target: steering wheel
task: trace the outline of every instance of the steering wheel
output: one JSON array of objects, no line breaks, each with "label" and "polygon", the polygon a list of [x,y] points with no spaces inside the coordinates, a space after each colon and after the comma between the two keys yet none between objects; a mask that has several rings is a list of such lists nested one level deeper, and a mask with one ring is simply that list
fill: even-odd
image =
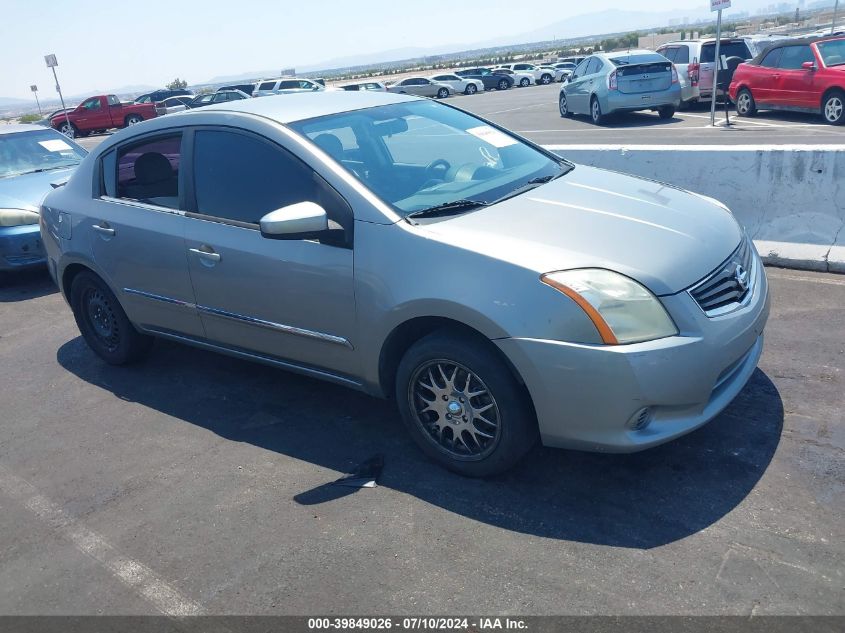
[{"label": "steering wheel", "polygon": [[436,159],[427,165],[425,169],[425,176],[429,179],[437,179],[444,180],[447,172],[451,169],[451,164],[444,159]]}]

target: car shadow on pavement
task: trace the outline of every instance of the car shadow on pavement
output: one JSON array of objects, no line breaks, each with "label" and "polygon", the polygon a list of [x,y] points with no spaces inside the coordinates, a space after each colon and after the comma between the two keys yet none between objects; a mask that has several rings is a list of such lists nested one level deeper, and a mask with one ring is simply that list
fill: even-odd
[{"label": "car shadow on pavement", "polygon": [[0,272],[0,303],[8,303],[24,301],[49,295],[59,291],[49,274],[45,268],[5,273]]},{"label": "car shadow on pavement", "polygon": [[378,494],[379,488],[362,491],[330,485],[331,481],[377,453],[384,455],[385,465],[378,483],[454,513],[504,529],[542,537],[629,548],[652,548],[682,539],[714,524],[743,501],[764,474],[779,444],[784,416],[783,405],[776,386],[758,369],[743,392],[718,418],[694,433],[655,449],[631,455],[594,454],[538,447],[518,467],[504,475],[486,480],[466,479],[446,471],[427,460],[406,433],[393,404],[345,388],[274,369],[162,341],[157,342],[149,359],[132,367],[110,367],[94,356],[80,336],[64,344],[57,352],[58,363],[76,376],[117,396],[206,429],[232,441],[242,442],[331,469],[339,473],[317,486],[294,496],[303,506],[329,502],[349,494]]}]

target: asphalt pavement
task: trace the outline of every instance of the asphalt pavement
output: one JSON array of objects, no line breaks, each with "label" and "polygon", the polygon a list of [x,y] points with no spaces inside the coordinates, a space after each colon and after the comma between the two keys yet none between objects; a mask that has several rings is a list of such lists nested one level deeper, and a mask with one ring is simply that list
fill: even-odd
[{"label": "asphalt pavement", "polygon": [[[458,95],[447,98],[445,102],[479,115],[518,133],[540,144],[644,144],[667,145],[828,145],[845,143],[845,127],[828,126],[819,115],[784,112],[762,112],[753,118],[740,118],[730,109],[730,126],[726,126],[724,110],[720,103],[716,127],[711,127],[709,105],[701,104],[688,111],[677,112],[672,120],[662,121],[656,113],[646,112],[612,116],[603,126],[594,126],[586,116],[562,118],[557,107],[560,83],[501,91],[493,90],[470,96]],[[88,150],[96,146],[105,137],[101,135],[79,140]]]},{"label": "asphalt pavement", "polygon": [[[22,275],[0,288],[0,380],[3,386],[0,422],[0,613],[5,614],[546,614],[845,614],[845,310],[845,277],[770,269],[773,309],[760,368],[733,404],[711,424],[673,443],[635,455],[599,455],[539,448],[511,474],[485,481],[462,479],[429,463],[406,436],[393,405],[333,385],[166,342],[157,343],[150,358],[138,366],[117,369],[100,362],[81,340],[68,308],[45,272]],[[384,469],[376,489],[339,488],[330,483],[376,453],[384,456]]]}]

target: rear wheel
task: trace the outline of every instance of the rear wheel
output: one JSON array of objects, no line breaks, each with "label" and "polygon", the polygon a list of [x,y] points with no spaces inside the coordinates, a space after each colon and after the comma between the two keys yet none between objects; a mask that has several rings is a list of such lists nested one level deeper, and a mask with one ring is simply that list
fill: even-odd
[{"label": "rear wheel", "polygon": [[472,95],[476,93],[478,89],[476,85],[474,84],[468,84],[465,89],[465,91],[464,91],[466,95]]},{"label": "rear wheel", "polygon": [[676,111],[674,107],[670,106],[666,106],[659,108],[658,112],[660,119],[664,120],[668,120],[673,118]]},{"label": "rear wheel", "polygon": [[835,90],[825,96],[822,106],[822,113],[827,123],[834,125],[842,125],[845,121],[845,92]]},{"label": "rear wheel", "polygon": [[503,91],[509,89],[510,85],[508,81],[504,79],[503,79],[498,82],[497,89]]},{"label": "rear wheel", "polygon": [[489,346],[488,342],[455,331],[439,330],[420,340],[408,350],[399,365],[396,381],[396,398],[404,421],[415,441],[429,457],[450,470],[466,476],[483,477],[500,473],[514,466],[536,442],[538,434],[536,420],[529,399],[508,368]]},{"label": "rear wheel", "polygon": [[152,337],[140,334],[132,325],[117,299],[105,283],[96,274],[89,272],[81,272],[74,278],[70,293],[70,303],[77,324],[83,337],[94,352],[109,364],[118,365],[131,363],[143,357],[152,346]]},{"label": "rear wheel", "polygon": [[543,85],[547,85],[551,83],[553,81],[553,77],[549,74],[543,74],[541,77],[541,82]]},{"label": "rear wheel", "polygon": [[520,80],[519,84],[521,87],[525,87],[529,86],[531,82],[530,81],[527,77],[525,77]]},{"label": "rear wheel", "polygon": [[449,93],[448,89],[444,88],[440,88],[437,93],[437,97],[441,99],[446,99],[449,95]]},{"label": "rear wheel", "polygon": [[597,97],[593,96],[591,100],[591,105],[590,109],[591,117],[592,122],[596,125],[601,125],[604,121],[605,117],[602,112],[601,107],[599,101]]},{"label": "rear wheel", "polygon": [[143,121],[143,118],[139,115],[134,114],[128,116],[125,121],[127,127],[137,124]]},{"label": "rear wheel", "polygon": [[736,111],[739,116],[747,117],[754,116],[757,112],[756,103],[751,92],[746,88],[742,88],[737,95],[736,106]]}]

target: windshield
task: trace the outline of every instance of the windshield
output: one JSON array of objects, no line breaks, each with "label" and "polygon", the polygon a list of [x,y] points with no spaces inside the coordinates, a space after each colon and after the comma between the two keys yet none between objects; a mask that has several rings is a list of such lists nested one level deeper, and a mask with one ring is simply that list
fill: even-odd
[{"label": "windshield", "polygon": [[538,179],[547,180],[565,173],[572,167],[566,163],[553,159],[540,151],[462,111],[430,101],[422,100],[343,113],[292,123],[291,127],[307,137],[336,160],[365,185],[403,216],[422,210],[467,200],[477,201],[480,205],[494,203]]},{"label": "windshield", "polygon": [[85,150],[59,133],[49,129],[5,134],[0,134],[0,178],[77,166],[86,154]]},{"label": "windshield", "polygon": [[826,67],[836,66],[845,64],[845,39],[817,43],[817,47],[824,63]]}]

